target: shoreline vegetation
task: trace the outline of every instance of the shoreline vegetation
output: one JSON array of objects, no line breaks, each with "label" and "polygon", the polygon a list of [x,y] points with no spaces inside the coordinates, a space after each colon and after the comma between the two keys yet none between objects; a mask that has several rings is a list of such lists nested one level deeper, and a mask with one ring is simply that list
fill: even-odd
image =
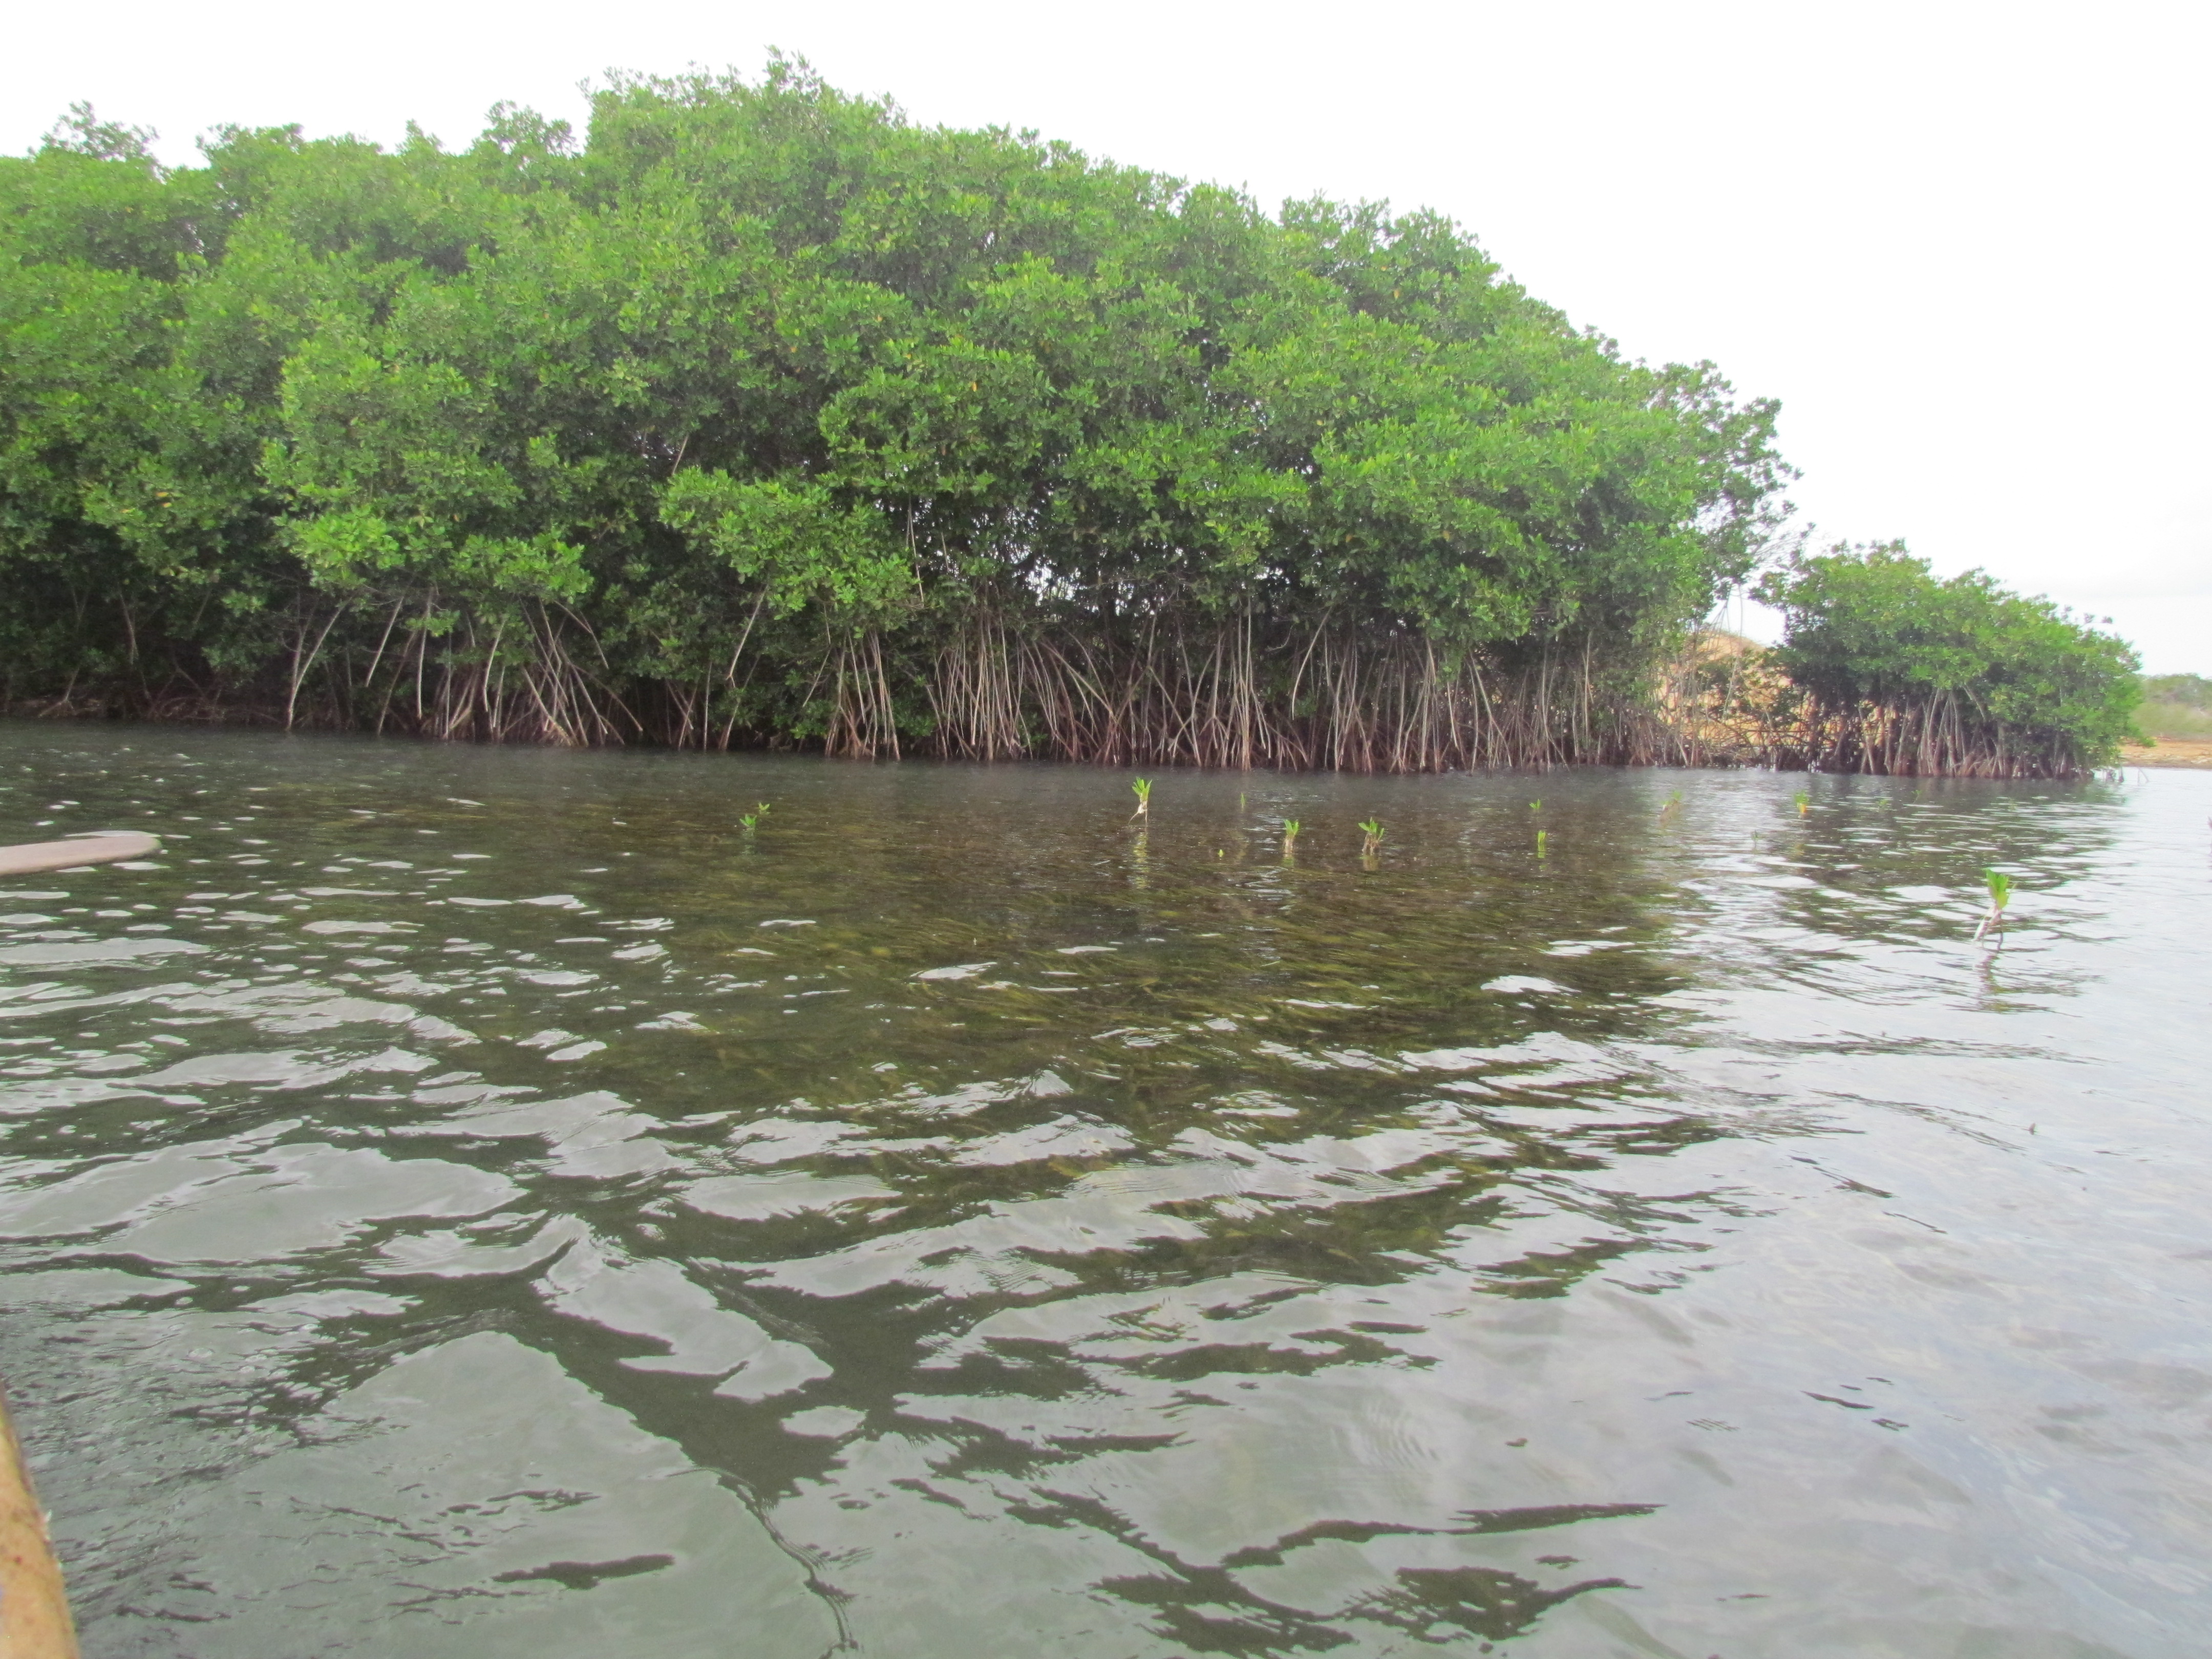
[{"label": "shoreline vegetation", "polygon": [[[812,749],[832,755],[1396,771],[1600,763],[1764,765],[1930,775],[2057,777],[2117,763],[2142,690],[2124,643],[1976,573],[1943,582],[1898,544],[1806,553],[1790,532],[1772,401],[1740,399],[1711,364],[1647,366],[1528,295],[1447,220],[1311,198],[1269,215],[1237,193],[1097,161],[1027,133],[926,129],[778,58],[763,76],[617,77],[593,95],[588,135],[505,105],[469,148],[305,139],[298,128],[218,130],[198,168],[158,166],[143,134],[76,108],[34,155],[0,161],[0,702],[17,711],[224,720],[496,741]],[[1752,580],[1788,621],[1779,649],[1731,645],[1698,620]]]},{"label": "shoreline vegetation", "polygon": [[2130,742],[2122,753],[2124,765],[2212,768],[2212,680],[2198,675],[2146,676],[2142,681],[2144,700],[2135,723],[2147,742]]}]

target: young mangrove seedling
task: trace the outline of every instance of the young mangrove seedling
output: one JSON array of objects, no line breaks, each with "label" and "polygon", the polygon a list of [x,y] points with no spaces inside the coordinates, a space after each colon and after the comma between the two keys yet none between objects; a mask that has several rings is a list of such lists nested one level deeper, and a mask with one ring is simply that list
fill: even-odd
[{"label": "young mangrove seedling", "polygon": [[1796,805],[1801,817],[1809,815],[1809,795],[1803,792],[1799,792],[1795,798]]},{"label": "young mangrove seedling", "polygon": [[1285,860],[1294,858],[1296,840],[1302,828],[1301,821],[1295,819],[1285,819],[1282,824],[1282,852]]},{"label": "young mangrove seedling", "polygon": [[1529,810],[1533,812],[1540,811],[1542,804],[1540,799],[1529,802]]},{"label": "young mangrove seedling", "polygon": [[1149,801],[1152,787],[1151,780],[1143,778],[1135,779],[1131,787],[1139,802],[1132,818],[1145,817],[1148,820]]},{"label": "young mangrove seedling", "polygon": [[767,815],[770,810],[769,803],[758,803],[754,811],[740,814],[739,822],[744,831],[750,832],[755,830],[760,819]]},{"label": "young mangrove seedling", "polygon": [[1372,857],[1377,854],[1386,833],[1383,825],[1377,820],[1371,819],[1360,822],[1358,827],[1364,831],[1363,856]]},{"label": "young mangrove seedling", "polygon": [[1993,927],[2002,930],[2004,912],[2008,902],[2012,879],[2007,873],[1993,867],[1984,867],[1982,873],[1990,902],[1990,908],[1977,930],[1975,937],[1978,939]]},{"label": "young mangrove seedling", "polygon": [[1535,856],[1540,860],[1547,857],[1547,831],[1540,828],[1536,832],[1535,845]]}]

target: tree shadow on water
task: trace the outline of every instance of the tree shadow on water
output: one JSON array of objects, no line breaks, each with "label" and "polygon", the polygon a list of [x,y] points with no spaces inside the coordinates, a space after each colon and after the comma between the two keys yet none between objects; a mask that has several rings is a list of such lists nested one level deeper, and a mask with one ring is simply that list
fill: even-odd
[{"label": "tree shadow on water", "polygon": [[1495,1642],[1526,1633],[1548,1609],[1592,1589],[1632,1588],[1620,1578],[1589,1579],[1549,1590],[1523,1576],[1500,1569],[1470,1567],[1453,1569],[1400,1569],[1395,1587],[1352,1607],[1349,1616],[1385,1622],[1425,1641],[1448,1640],[1462,1632]]},{"label": "tree shadow on water", "polygon": [[1474,1637],[1486,1645],[1528,1633],[1548,1610],[1590,1590],[1634,1588],[1619,1577],[1594,1578],[1549,1588],[1510,1570],[1488,1566],[1396,1569],[1389,1587],[1364,1595],[1334,1611],[1312,1612],[1259,1596],[1237,1580],[1232,1566],[1280,1565],[1286,1553],[1325,1539],[1358,1544],[1384,1535],[1464,1536],[1532,1530],[1587,1521],[1651,1514],[1653,1505],[1574,1505],[1464,1513],[1462,1525],[1439,1528],[1328,1521],[1286,1535],[1273,1545],[1235,1552],[1219,1566],[1194,1566],[1182,1562],[1096,1500],[1052,1493],[1053,1507],[1022,1517],[1058,1526],[1076,1522],[1102,1527],[1170,1571],[1100,1581],[1096,1589],[1153,1611],[1155,1632],[1193,1653],[1238,1655],[1255,1659],[1338,1650],[1359,1641],[1352,1621],[1385,1625],[1425,1644],[1444,1644]]},{"label": "tree shadow on water", "polygon": [[1621,1578],[1591,1579],[1550,1589],[1513,1571],[1486,1566],[1444,1569],[1399,1569],[1391,1588],[1365,1597],[1337,1612],[1314,1615],[1255,1597],[1232,1585],[1155,1575],[1103,1582],[1098,1587],[1126,1600],[1157,1608],[1155,1630],[1191,1652],[1244,1656],[1254,1659],[1340,1649],[1358,1638],[1341,1623],[1357,1620],[1389,1626],[1425,1643],[1441,1644],[1470,1636],[1494,1643],[1528,1633],[1548,1610],[1591,1589],[1632,1588]]}]

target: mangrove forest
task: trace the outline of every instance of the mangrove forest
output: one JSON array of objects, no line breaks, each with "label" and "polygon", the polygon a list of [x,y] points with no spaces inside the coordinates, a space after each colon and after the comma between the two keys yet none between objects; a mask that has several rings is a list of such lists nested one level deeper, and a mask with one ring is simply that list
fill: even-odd
[{"label": "mangrove forest", "polygon": [[[1875,770],[2063,774],[2109,760],[2139,690],[2124,645],[1978,576],[1945,586],[1899,550],[1842,550],[1786,564],[1775,404],[1739,398],[1711,364],[1649,367],[1527,294],[1447,219],[1313,198],[1267,213],[1239,192],[1103,162],[1025,132],[931,129],[779,59],[762,76],[615,77],[593,94],[587,133],[506,105],[465,149],[222,128],[191,168],[160,166],[143,134],[77,107],[34,155],[0,161],[0,689],[8,706],[559,744],[811,748],[832,754],[1386,770],[1734,758]],[[1685,649],[1700,618],[1762,568],[1792,628],[1752,752],[1702,744],[1684,710],[1727,695]]]}]

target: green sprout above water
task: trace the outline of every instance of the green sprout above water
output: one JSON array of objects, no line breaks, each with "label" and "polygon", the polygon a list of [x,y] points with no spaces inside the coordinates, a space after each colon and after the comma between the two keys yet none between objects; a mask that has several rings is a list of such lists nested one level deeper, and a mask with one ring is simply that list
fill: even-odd
[{"label": "green sprout above water", "polygon": [[1139,804],[1132,817],[1148,817],[1149,805],[1152,787],[1151,780],[1140,777],[1133,781],[1131,787]]},{"label": "green sprout above water", "polygon": [[1984,867],[1981,872],[1990,900],[1990,908],[1976,932],[1977,939],[1993,927],[2002,929],[2004,913],[2008,902],[2012,883],[2008,874],[1994,867]]},{"label": "green sprout above water", "polygon": [[1363,831],[1364,838],[1362,851],[1364,856],[1372,857],[1378,853],[1386,834],[1384,827],[1379,820],[1370,819],[1360,822],[1358,827]]},{"label": "green sprout above water", "polygon": [[770,803],[763,802],[757,804],[754,811],[739,815],[739,822],[744,830],[750,832],[756,829],[761,818],[764,817],[770,811]]},{"label": "green sprout above water", "polygon": [[1540,860],[1547,857],[1547,831],[1540,828],[1536,832],[1535,843],[1535,856]]},{"label": "green sprout above water", "polygon": [[1533,812],[1540,811],[1542,804],[1540,799],[1529,801],[1529,810]]},{"label": "green sprout above water", "polygon": [[1800,791],[1794,799],[1800,817],[1808,815],[1810,800],[1809,794]]},{"label": "green sprout above water", "polygon": [[1285,860],[1295,856],[1295,843],[1302,827],[1301,821],[1295,819],[1285,819],[1282,824],[1282,850]]}]

